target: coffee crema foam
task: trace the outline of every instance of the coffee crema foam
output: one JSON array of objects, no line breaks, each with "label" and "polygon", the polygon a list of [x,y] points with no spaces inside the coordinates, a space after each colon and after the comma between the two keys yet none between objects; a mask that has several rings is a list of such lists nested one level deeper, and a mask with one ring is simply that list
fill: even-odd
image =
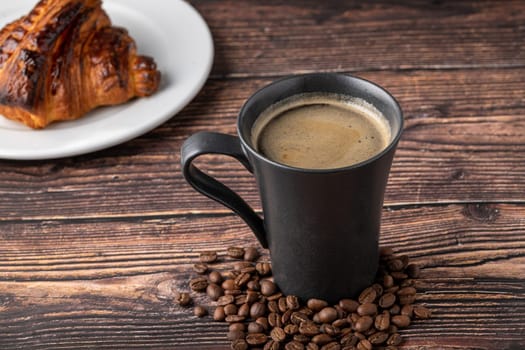
[{"label": "coffee crema foam", "polygon": [[391,129],[388,121],[379,110],[369,103],[362,99],[339,94],[325,93],[306,93],[293,96],[278,102],[264,110],[256,121],[252,129],[252,143],[258,152],[276,162],[295,167],[309,169],[334,169],[350,166],[371,158],[386,148],[391,139]]}]

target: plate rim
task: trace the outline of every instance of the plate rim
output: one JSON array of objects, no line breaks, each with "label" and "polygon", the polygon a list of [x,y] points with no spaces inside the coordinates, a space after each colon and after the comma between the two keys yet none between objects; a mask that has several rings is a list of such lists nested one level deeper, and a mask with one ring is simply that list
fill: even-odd
[{"label": "plate rim", "polygon": [[[183,0],[170,0],[170,9],[183,9],[192,15],[191,22],[202,31],[206,42],[199,42],[198,52],[205,55],[195,76],[184,84],[189,84],[175,103],[164,111],[151,121],[147,121],[134,128],[130,128],[114,137],[93,138],[87,143],[82,142],[66,147],[58,147],[54,145],[49,148],[36,147],[34,151],[26,148],[20,149],[8,146],[8,141],[5,145],[0,141],[0,159],[9,160],[40,160],[57,159],[88,154],[116,146],[148,133],[174,117],[191,102],[202,89],[209,77],[213,66],[215,51],[212,33],[204,18],[192,5]],[[90,131],[89,125],[73,126],[75,122],[83,118],[76,120],[56,123],[57,129],[30,130],[31,128],[14,130],[10,132],[5,128],[0,127],[0,139],[2,134],[11,136],[23,133],[42,133],[36,137],[32,135],[34,144],[47,138],[64,136],[78,128]],[[141,1],[127,0],[105,0],[103,5],[116,5],[126,7],[133,10],[142,9],[136,5]],[[169,65],[163,70],[164,84],[169,71],[172,75],[178,71]],[[27,6],[27,2],[17,2],[17,6],[10,5],[11,13],[15,10]],[[129,101],[120,105],[113,106],[126,109],[133,106],[134,101]],[[177,87],[175,82],[168,81],[165,87],[170,92]],[[154,6],[153,2],[162,2],[162,0],[148,0],[148,6]],[[72,123],[72,128],[60,128],[66,123]],[[150,99],[155,101],[155,94],[150,97],[142,98],[135,100]],[[173,29],[178,28],[171,23],[166,23]],[[112,106],[103,107],[107,113]],[[108,10],[108,15],[112,18],[112,13]],[[120,114],[116,110],[114,114]]]}]

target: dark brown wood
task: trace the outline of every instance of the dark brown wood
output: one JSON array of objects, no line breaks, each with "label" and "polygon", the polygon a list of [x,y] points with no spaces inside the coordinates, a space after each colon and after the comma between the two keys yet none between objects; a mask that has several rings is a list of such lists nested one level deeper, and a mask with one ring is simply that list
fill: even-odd
[{"label": "dark brown wood", "polygon": [[[403,332],[406,350],[520,350],[525,348],[525,1],[289,1],[275,0],[263,1],[191,0],[209,24],[216,44],[216,57],[211,77],[195,100],[173,119],[148,134],[121,145],[92,154],[57,160],[27,162],[0,160],[0,349],[228,349],[226,325],[194,317],[191,310],[173,304],[174,290],[186,290],[192,266],[201,251],[213,249],[223,252],[230,245],[257,245],[247,226],[227,209],[193,191],[180,175],[179,150],[183,140],[196,131],[211,130],[234,134],[236,114],[248,96],[266,84],[287,74],[317,71],[349,72],[382,84],[398,98],[405,112],[406,128],[395,159],[386,193],[381,242],[410,257],[423,267],[417,301],[434,311],[431,320],[416,322]],[[238,163],[225,157],[209,156],[199,159],[199,164],[240,193],[255,209],[260,210],[254,179]],[[209,304],[203,297],[194,295],[198,303]]]},{"label": "dark brown wood", "polygon": [[[387,87],[400,101],[406,116],[406,127],[393,167],[385,202],[389,206],[411,204],[480,201],[522,201],[525,184],[525,84],[525,68],[501,70],[490,69],[481,74],[475,70],[433,72],[421,71],[408,73],[390,72],[362,72],[361,76],[378,82]],[[249,94],[268,83],[270,79],[228,80],[211,80],[196,100],[178,116],[150,134],[104,152],[52,162],[18,162],[0,161],[0,190],[3,198],[0,202],[0,220],[106,216],[110,217],[179,214],[194,211],[228,212],[224,208],[195,193],[184,181],[180,172],[178,153],[183,140],[194,132],[208,129],[234,134],[236,114]],[[208,157],[205,166],[211,172],[233,185],[254,207],[260,207],[252,178],[236,161],[221,157]],[[29,205],[16,207],[11,204],[25,201]]]},{"label": "dark brown wood", "polygon": [[[225,260],[225,249],[229,244],[257,245],[250,231],[234,215],[198,216],[192,218],[176,217],[151,220],[124,219],[94,222],[90,225],[74,220],[57,221],[50,225],[43,225],[39,222],[0,225],[0,231],[19,232],[5,242],[0,264],[2,272],[1,294],[0,343],[51,348],[56,346],[81,348],[90,347],[106,348],[123,346],[123,342],[133,339],[132,346],[168,346],[179,348],[188,345],[205,348],[206,342],[224,344],[216,349],[226,349],[225,325],[213,322],[210,318],[196,319],[190,310],[173,304],[174,290],[188,291],[188,280],[200,252],[212,249],[220,252],[221,260]],[[511,204],[485,205],[468,204],[386,210],[384,214],[381,244],[393,247],[397,252],[409,254],[423,269],[417,286],[420,291],[417,302],[430,308],[434,314],[430,320],[417,322],[404,332],[408,349],[447,345],[467,348],[464,336],[477,333],[470,346],[477,349],[495,349],[491,345],[496,337],[502,349],[510,349],[523,340],[521,331],[525,325],[525,305],[523,275],[525,260],[525,227],[523,217],[523,206]],[[209,300],[193,293],[198,303],[210,306]],[[215,268],[223,269],[229,264],[221,262]],[[54,242],[53,249],[49,249],[49,242]],[[434,337],[444,338],[442,343]],[[29,318],[26,310],[32,310]]]},{"label": "dark brown wood", "polygon": [[469,68],[523,67],[525,60],[524,40],[525,36],[523,4],[520,0],[510,1],[350,1],[328,0],[320,2],[316,0],[298,1],[201,1],[192,1],[201,12],[212,28],[217,46],[217,59],[214,75],[231,77],[272,76],[300,71],[304,72],[324,70],[339,71],[360,71],[364,69],[385,70],[403,70],[420,69],[439,70]]}]

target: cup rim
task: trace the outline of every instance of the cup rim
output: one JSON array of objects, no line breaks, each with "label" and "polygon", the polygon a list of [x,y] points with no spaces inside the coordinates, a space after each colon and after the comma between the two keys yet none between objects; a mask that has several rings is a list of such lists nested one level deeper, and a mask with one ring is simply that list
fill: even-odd
[{"label": "cup rim", "polygon": [[[390,92],[378,84],[366,79],[345,73],[322,72],[320,73],[311,73],[291,75],[276,80],[266,85],[259,89],[249,97],[243,105],[239,113],[237,120],[237,133],[243,147],[260,160],[286,170],[307,173],[318,173],[322,174],[331,173],[342,172],[360,168],[374,162],[389,153],[398,143],[403,133],[404,123],[404,119],[403,112],[398,101]],[[387,146],[380,152],[365,160],[345,167],[322,169],[316,169],[296,167],[277,162],[263,155],[259,152],[248,142],[243,134],[241,125],[243,117],[246,113],[246,109],[251,102],[255,100],[268,89],[292,80],[299,80],[308,77],[325,77],[327,76],[337,76],[367,84],[384,93],[391,103],[399,116],[399,127]],[[321,89],[319,92],[323,92]]]}]

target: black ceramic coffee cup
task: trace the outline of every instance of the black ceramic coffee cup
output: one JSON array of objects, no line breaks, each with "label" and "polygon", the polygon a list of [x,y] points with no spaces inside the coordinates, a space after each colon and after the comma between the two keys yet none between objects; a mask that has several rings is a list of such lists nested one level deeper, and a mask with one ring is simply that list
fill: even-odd
[{"label": "black ceramic coffee cup", "polygon": [[[250,97],[240,111],[237,123],[238,136],[207,132],[196,133],[187,139],[182,148],[182,168],[184,177],[196,190],[232,209],[249,225],[264,248],[269,248],[275,282],[285,294],[297,295],[302,299],[321,298],[333,303],[343,298],[352,297],[374,280],[378,265],[378,245],[384,193],[394,153],[403,129],[403,118],[400,106],[388,92],[371,82],[349,75],[330,73],[319,73],[287,77],[263,88]],[[260,154],[252,143],[252,127],[258,117],[267,107],[290,96],[311,92],[324,92],[341,94],[362,99],[372,104],[388,119],[391,130],[391,140],[385,149],[370,159],[348,167],[326,170],[316,170],[291,167],[273,161]],[[236,193],[200,170],[193,163],[194,158],[204,154],[223,154],[236,158],[255,176],[262,204],[264,220]]]}]

